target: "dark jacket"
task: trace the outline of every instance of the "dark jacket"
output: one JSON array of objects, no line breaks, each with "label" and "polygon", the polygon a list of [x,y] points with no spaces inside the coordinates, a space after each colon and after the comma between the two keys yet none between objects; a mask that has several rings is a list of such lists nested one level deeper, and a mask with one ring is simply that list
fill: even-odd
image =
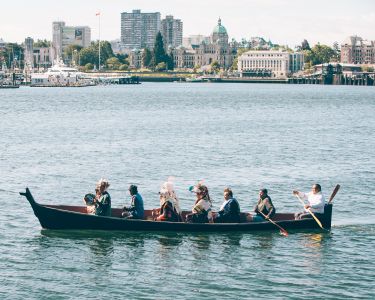
[{"label": "dark jacket", "polygon": [[259,198],[257,205],[256,205],[254,210],[257,214],[263,218],[265,217],[261,214],[262,213],[266,216],[273,217],[276,212],[275,206],[274,208],[271,198],[267,195],[266,194],[263,198]]},{"label": "dark jacket", "polygon": [[230,198],[222,210],[219,211],[218,214],[215,219],[215,222],[220,223],[239,223],[240,221],[240,207],[238,201],[234,198]]},{"label": "dark jacket", "polygon": [[105,191],[100,197],[100,198],[96,200],[95,204],[96,208],[95,213],[96,215],[105,216],[111,216],[111,198],[108,192]]}]

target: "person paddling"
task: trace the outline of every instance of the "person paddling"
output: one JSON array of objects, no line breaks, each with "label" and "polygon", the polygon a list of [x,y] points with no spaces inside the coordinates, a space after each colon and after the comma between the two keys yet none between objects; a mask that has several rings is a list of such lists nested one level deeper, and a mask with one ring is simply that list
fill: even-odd
[{"label": "person paddling", "polygon": [[309,209],[315,214],[324,214],[324,211],[325,199],[322,193],[320,184],[314,184],[311,191],[306,193],[301,192],[295,189],[292,193],[302,199],[307,200],[308,204],[305,204],[304,208],[304,212],[299,212],[295,214],[295,219],[313,218],[311,217],[313,216],[309,213]]},{"label": "person paddling", "polygon": [[253,216],[252,220],[255,222],[262,222],[266,219],[272,218],[276,212],[276,210],[272,202],[271,198],[268,194],[268,190],[266,189],[261,189],[259,192],[259,198],[257,203],[253,211],[257,214]]}]

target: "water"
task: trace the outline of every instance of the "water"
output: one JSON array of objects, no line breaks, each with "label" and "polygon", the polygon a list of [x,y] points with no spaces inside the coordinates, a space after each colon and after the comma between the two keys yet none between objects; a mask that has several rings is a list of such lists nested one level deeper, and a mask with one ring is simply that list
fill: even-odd
[{"label": "water", "polygon": [[[113,86],[82,88],[21,88],[17,90],[0,90],[0,187],[2,208],[0,212],[0,241],[1,299],[59,299],[92,298],[167,299],[226,298],[235,299],[270,298],[277,299],[310,297],[327,299],[350,298],[374,299],[375,259],[375,214],[373,208],[375,179],[374,138],[375,91],[373,87],[289,85],[146,83],[139,86]],[[37,200],[43,203],[81,205],[83,195],[94,189],[95,182],[101,177],[109,178],[114,208],[130,202],[126,192],[129,184],[137,184],[148,209],[158,206],[158,188],[169,176],[174,176],[176,188],[183,208],[189,209],[194,201],[187,187],[203,179],[218,209],[222,201],[222,191],[227,185],[231,186],[244,212],[251,210],[257,198],[258,188],[267,187],[278,211],[300,211],[300,204],[291,194],[292,189],[309,190],[314,181],[320,183],[327,198],[338,182],[342,186],[334,201],[332,233],[304,231],[291,232],[286,239],[276,232],[225,234],[191,234],[73,231],[56,231],[42,230],[29,205],[18,193],[28,186]]]}]

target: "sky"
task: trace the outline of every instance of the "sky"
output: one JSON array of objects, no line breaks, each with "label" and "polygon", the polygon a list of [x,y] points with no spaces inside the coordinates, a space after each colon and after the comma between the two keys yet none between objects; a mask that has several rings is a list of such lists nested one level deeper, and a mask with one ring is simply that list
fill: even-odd
[{"label": "sky", "polygon": [[375,0],[369,0],[231,0],[227,1],[217,0],[84,0],[62,0],[58,1],[46,0],[18,0],[14,1],[2,0],[0,7],[0,37],[6,42],[22,42],[27,37],[52,40],[52,21],[65,21],[67,26],[91,26],[92,40],[99,39],[99,18],[96,13],[101,12],[100,22],[101,40],[108,40],[120,39],[121,30],[121,12],[130,12],[134,9],[139,9],[143,12],[160,12],[163,19],[167,14],[183,21],[183,36],[199,34],[209,36],[216,25],[219,17],[227,30],[230,39],[234,38],[239,41],[243,38],[249,39],[251,37],[260,36],[275,43],[292,47],[300,44],[303,39],[307,39],[311,46],[319,42],[331,46],[336,41],[341,44],[349,35],[357,35],[369,40],[375,40]]}]

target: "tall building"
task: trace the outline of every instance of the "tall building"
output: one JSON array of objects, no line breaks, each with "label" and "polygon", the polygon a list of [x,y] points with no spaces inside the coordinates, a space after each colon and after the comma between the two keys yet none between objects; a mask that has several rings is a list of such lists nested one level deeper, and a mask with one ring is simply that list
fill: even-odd
[{"label": "tall building", "polygon": [[91,42],[91,31],[90,27],[86,26],[66,26],[64,22],[53,22],[53,27],[52,31],[53,35],[52,41],[52,45],[54,52],[54,59],[62,57],[65,49],[70,45],[77,45],[83,47],[88,47]]},{"label": "tall building", "polygon": [[174,47],[174,48],[182,45],[183,27],[183,23],[180,19],[176,19],[171,15],[167,15],[166,18],[161,21],[161,31],[163,38],[164,44],[166,49],[169,47]]},{"label": "tall building", "polygon": [[25,63],[30,69],[33,68],[33,45],[34,41],[32,38],[28,37],[25,40],[25,48],[24,55]]},{"label": "tall building", "polygon": [[351,64],[375,64],[375,41],[369,41],[365,40],[358,36],[349,36],[341,45],[341,62]]},{"label": "tall building", "polygon": [[126,12],[121,13],[121,42],[124,48],[131,49],[137,48],[136,49],[146,48],[152,49],[154,46],[156,36],[160,29],[161,24],[159,12],[153,13],[141,13],[141,10],[133,10],[131,14]]}]

